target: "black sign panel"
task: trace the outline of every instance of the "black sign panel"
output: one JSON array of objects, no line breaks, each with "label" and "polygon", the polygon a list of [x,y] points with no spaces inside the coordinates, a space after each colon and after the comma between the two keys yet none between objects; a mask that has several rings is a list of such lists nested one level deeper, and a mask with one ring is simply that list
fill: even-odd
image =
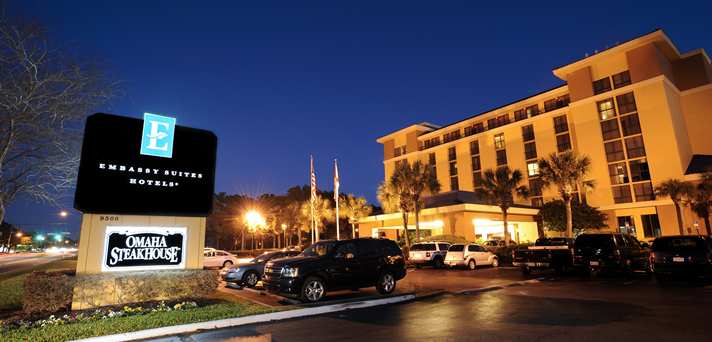
[{"label": "black sign panel", "polygon": [[105,254],[103,270],[112,270],[129,268],[134,269],[182,268],[184,264],[184,232],[146,232],[130,233],[126,232],[108,231],[106,239]]},{"label": "black sign panel", "polygon": [[[74,207],[85,213],[102,213],[181,216],[206,216],[211,212],[214,188],[217,138],[212,132],[175,125],[175,132],[167,138],[172,140],[172,155],[163,157],[141,154],[142,137],[144,132],[144,120],[99,113],[88,117],[86,124],[75,197]],[[164,139],[168,135],[160,131],[159,139]]]}]

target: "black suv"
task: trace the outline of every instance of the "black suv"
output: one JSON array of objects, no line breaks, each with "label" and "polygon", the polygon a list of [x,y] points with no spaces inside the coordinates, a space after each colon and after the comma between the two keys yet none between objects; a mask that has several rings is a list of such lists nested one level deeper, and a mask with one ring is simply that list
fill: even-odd
[{"label": "black suv", "polygon": [[659,282],[664,282],[670,276],[684,276],[696,278],[706,278],[712,275],[712,237],[691,235],[689,236],[674,236],[658,237],[653,241],[650,259],[655,275]]},{"label": "black suv", "polygon": [[331,240],[321,241],[314,244],[295,257],[267,262],[262,282],[264,287],[270,292],[297,298],[306,302],[315,302],[323,298],[327,291],[350,289],[354,290],[359,288],[375,286],[380,294],[388,294],[394,291],[397,281],[405,277],[406,269],[403,253],[393,240],[381,239],[374,239],[367,238],[335,241]]},{"label": "black suv", "polygon": [[574,265],[592,274],[596,274],[600,271],[604,270],[620,271],[631,273],[637,270],[650,272],[649,257],[649,253],[646,248],[647,244],[642,245],[635,237],[626,234],[612,233],[595,233],[593,234],[583,234],[577,237],[574,244]]}]

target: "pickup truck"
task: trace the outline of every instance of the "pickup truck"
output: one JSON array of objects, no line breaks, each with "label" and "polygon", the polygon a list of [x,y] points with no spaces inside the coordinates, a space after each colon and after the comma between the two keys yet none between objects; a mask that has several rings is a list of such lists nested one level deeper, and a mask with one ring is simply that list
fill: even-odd
[{"label": "pickup truck", "polygon": [[538,238],[533,246],[517,249],[514,253],[513,265],[521,268],[522,273],[526,275],[530,274],[532,269],[554,269],[558,273],[564,273],[573,266],[573,250],[574,240],[566,238]]}]

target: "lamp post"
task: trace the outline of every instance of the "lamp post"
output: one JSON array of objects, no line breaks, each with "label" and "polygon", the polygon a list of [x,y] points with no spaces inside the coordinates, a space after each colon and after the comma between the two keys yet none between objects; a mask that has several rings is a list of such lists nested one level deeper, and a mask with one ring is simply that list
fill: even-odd
[{"label": "lamp post", "polygon": [[263,226],[267,223],[265,219],[260,213],[255,210],[249,210],[245,215],[245,222],[249,230],[252,234],[252,250],[254,250],[255,231],[261,226]]}]

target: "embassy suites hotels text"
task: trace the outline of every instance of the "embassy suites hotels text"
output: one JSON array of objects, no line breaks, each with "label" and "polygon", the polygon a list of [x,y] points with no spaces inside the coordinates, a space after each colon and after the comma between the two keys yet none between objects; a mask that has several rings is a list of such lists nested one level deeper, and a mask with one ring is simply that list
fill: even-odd
[{"label": "embassy suites hotels text", "polygon": [[98,169],[113,172],[125,173],[129,175],[128,180],[128,184],[143,186],[170,187],[175,187],[180,185],[178,179],[170,180],[171,181],[152,178],[154,176],[165,176],[186,179],[202,179],[204,174],[182,170],[174,170],[154,168],[150,168],[127,165],[104,163],[98,163]]}]

